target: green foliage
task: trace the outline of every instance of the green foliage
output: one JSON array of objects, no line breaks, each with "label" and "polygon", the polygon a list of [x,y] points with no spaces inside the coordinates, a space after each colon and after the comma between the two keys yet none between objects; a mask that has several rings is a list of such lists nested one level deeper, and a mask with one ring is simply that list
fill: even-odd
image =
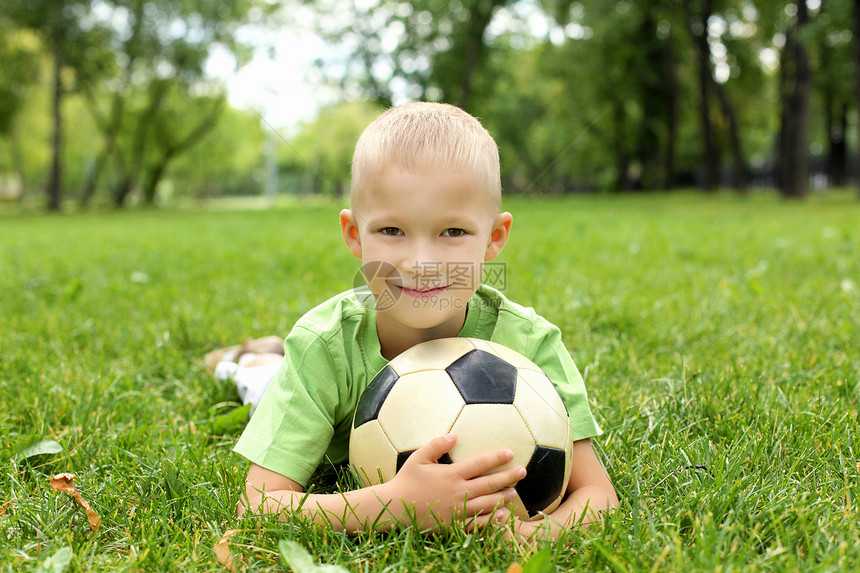
[{"label": "green foliage", "polygon": [[24,32],[12,29],[9,23],[0,14],[0,29],[4,29],[4,34],[0,35],[0,60],[4,64],[0,69],[0,135],[5,135],[10,131],[13,120],[24,102],[26,89],[37,80],[38,60],[36,53],[36,42]]},{"label": "green foliage", "polygon": [[[111,187],[114,202],[122,205],[135,190],[146,203],[153,203],[159,186],[174,161],[214,129],[223,106],[222,87],[205,77],[204,66],[213,45],[232,57],[238,67],[248,60],[248,49],[237,37],[236,30],[253,15],[262,16],[255,0],[232,0],[215,3],[192,1],[112,1],[95,3],[84,0],[9,0],[0,10],[0,23],[14,31],[31,30],[41,39],[40,50],[48,55],[59,78],[52,92],[54,100],[63,100],[68,94],[81,93],[92,123],[103,141],[80,141],[75,125],[64,125],[63,116],[57,115],[53,121],[72,135],[72,143],[51,150],[69,176],[62,188],[79,189],[81,202],[88,205],[98,188]],[[19,92],[28,82],[13,74],[21,57],[13,57],[8,77],[11,87],[0,91],[0,99],[9,94],[15,95],[9,118],[21,99]],[[12,146],[21,158],[15,168],[23,178],[23,147],[13,139]],[[10,45],[0,47],[0,55],[16,56]],[[65,114],[70,123],[81,121],[82,113]],[[0,120],[5,132],[12,121],[4,115]]]},{"label": "green foliage", "polygon": [[321,110],[313,121],[300,124],[294,137],[287,136],[282,139],[272,138],[277,147],[279,163],[284,171],[301,177],[312,184],[303,183],[300,190],[304,193],[314,191],[341,197],[347,194],[351,162],[357,140],[364,128],[377,117],[381,110],[374,105],[364,102],[353,102],[328,106]]},{"label": "green foliage", "polygon": [[[497,1],[469,2],[380,0],[353,5],[333,0],[322,3],[316,29],[349,56],[320,66],[323,74],[349,98],[363,96],[386,105],[409,99],[440,100],[462,106],[490,125],[506,158],[505,187],[514,192],[553,192],[600,189],[625,190],[691,186],[702,179],[703,170],[711,173],[706,186],[731,183],[745,189],[741,180],[751,164],[758,170],[777,161],[781,106],[778,69],[786,33],[794,26],[792,2],[722,0],[705,3],[672,0],[611,2],[554,0],[535,3]],[[812,153],[821,154],[830,132],[839,128],[827,114],[849,117],[851,84],[855,66],[849,53],[851,35],[848,28],[852,8],[847,0],[834,0],[813,11],[814,21],[804,41],[814,48],[817,96],[825,101],[811,109],[809,142]],[[717,170],[730,167],[736,175],[718,182]],[[703,38],[708,55],[700,61],[696,41]],[[797,110],[785,110],[786,117],[794,117]]]},{"label": "green foliage", "polygon": [[226,107],[221,114],[210,132],[201,137],[200,141],[176,159],[166,176],[166,181],[161,190],[161,198],[168,202],[173,198],[186,196],[197,197],[209,197],[225,195],[248,195],[260,193],[260,186],[257,181],[256,171],[261,168],[261,151],[266,136],[260,118],[257,114]]},{"label": "green foliage", "polygon": [[[2,222],[0,296],[0,465],[0,570],[13,572],[62,567],[67,571],[220,570],[212,548],[228,528],[240,531],[229,540],[238,570],[282,571],[280,541],[298,542],[314,561],[361,571],[506,571],[512,563],[553,571],[856,570],[860,563],[857,509],[860,498],[860,385],[857,378],[860,341],[860,237],[856,224],[860,208],[847,192],[786,204],[767,194],[748,197],[681,193],[641,197],[507,198],[505,207],[515,215],[512,236],[500,259],[507,265],[507,295],[557,323],[587,383],[591,405],[605,433],[594,442],[621,497],[621,507],[596,527],[570,533],[558,545],[514,548],[501,538],[501,529],[473,534],[458,526],[432,537],[411,530],[351,537],[306,522],[234,517],[247,463],[229,451],[239,435],[237,390],[210,377],[199,362],[205,352],[255,335],[282,334],[311,306],[349,287],[358,264],[335,231],[340,202],[298,203],[272,211],[134,212],[72,217],[6,216]],[[78,507],[47,484],[51,473],[75,472],[76,486],[102,518],[102,528],[92,533]],[[345,473],[326,467],[313,482],[316,491],[332,491],[351,483]],[[15,451],[43,440],[42,452],[22,458]]]},{"label": "green foliage", "polygon": [[74,555],[70,547],[65,546],[59,549],[52,555],[39,564],[35,571],[38,573],[62,573],[66,570]]},{"label": "green foliage", "polygon": [[[43,185],[46,178],[47,169],[50,159],[50,118],[44,111],[49,105],[50,97],[42,82],[36,82],[22,90],[23,99],[11,123],[8,134],[0,134],[0,172],[14,175],[23,185],[25,194],[30,190]],[[38,58],[37,71],[45,67],[43,58]]]},{"label": "green foliage", "polygon": [[280,554],[288,566],[296,573],[348,573],[348,569],[335,565],[319,565],[314,562],[313,556],[297,542],[289,540],[281,540],[279,544]]},{"label": "green foliage", "polygon": [[543,548],[530,557],[522,567],[522,573],[552,573],[555,569],[553,564],[551,551],[547,548]]},{"label": "green foliage", "polygon": [[[165,202],[183,196],[259,193],[266,134],[244,112],[227,109],[223,85],[206,74],[207,59],[215,52],[238,69],[250,59],[252,35],[276,20],[287,27],[312,15],[315,31],[334,48],[318,65],[314,81],[338,87],[344,104],[325,107],[315,119],[283,129],[288,145],[279,146],[280,191],[342,195],[347,185],[351,143],[378,108],[416,98],[458,104],[480,118],[495,136],[502,152],[505,190],[524,193],[679,188],[700,184],[704,171],[753,168],[767,177],[778,161],[781,119],[797,116],[784,107],[785,39],[795,26],[796,3],[773,0],[651,1],[543,0],[539,2],[434,0],[307,1],[229,0],[214,3],[197,0],[8,0],[0,7],[0,180],[22,182],[29,194],[49,181],[52,151],[62,164],[64,195],[85,205]],[[795,153],[828,154],[828,174],[835,182],[858,147],[851,22],[854,2],[834,0],[813,5],[810,23],[798,36],[812,58],[814,90],[810,111],[808,145],[796,145]],[[51,148],[51,72],[55,61],[60,63],[60,96],[67,134],[62,148]],[[702,75],[695,41],[707,35],[709,78]],[[705,145],[704,117],[709,117],[712,146]],[[710,101],[706,116],[700,108],[705,83]]]}]

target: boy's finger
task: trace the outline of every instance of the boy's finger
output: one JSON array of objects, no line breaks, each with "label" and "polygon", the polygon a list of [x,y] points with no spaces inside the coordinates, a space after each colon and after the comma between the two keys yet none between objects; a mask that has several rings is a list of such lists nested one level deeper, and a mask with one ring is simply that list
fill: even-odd
[{"label": "boy's finger", "polygon": [[514,455],[511,450],[498,450],[496,451],[479,455],[463,460],[457,463],[461,474],[464,478],[469,479],[483,474],[493,469],[508,463],[512,460]]},{"label": "boy's finger", "polygon": [[413,459],[420,463],[428,463],[435,462],[452,448],[456,442],[456,437],[452,432],[447,435],[435,438],[417,450],[409,457],[409,462]]},{"label": "boy's finger", "polygon": [[477,497],[467,500],[464,506],[464,515],[468,517],[493,518],[503,518],[510,514],[508,507],[515,498],[516,494],[513,489],[507,489],[488,495]]},{"label": "boy's finger", "polygon": [[521,466],[516,466],[502,471],[473,478],[470,481],[469,492],[473,497],[482,496],[501,491],[507,488],[511,488],[526,476],[526,470]]},{"label": "boy's finger", "polygon": [[466,529],[470,532],[487,527],[489,525],[505,522],[509,513],[503,509],[498,510],[485,513],[481,513],[470,519],[466,525]]}]

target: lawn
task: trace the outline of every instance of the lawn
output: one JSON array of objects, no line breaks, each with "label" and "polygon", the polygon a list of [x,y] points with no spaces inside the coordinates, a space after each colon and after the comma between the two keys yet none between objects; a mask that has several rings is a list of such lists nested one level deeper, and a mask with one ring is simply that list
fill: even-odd
[{"label": "lawn", "polygon": [[[592,407],[605,432],[595,443],[621,498],[621,507],[598,528],[575,532],[548,550],[556,570],[668,571],[840,571],[860,568],[860,440],[857,423],[860,391],[860,203],[847,194],[813,197],[803,202],[784,203],[766,193],[747,198],[682,194],[639,197],[583,197],[508,200],[505,207],[514,213],[513,235],[503,254],[507,296],[538,311],[562,328],[567,346],[586,379]],[[5,215],[0,221],[0,570],[223,571],[213,548],[227,530],[239,530],[229,539],[237,570],[283,570],[279,541],[296,540],[320,562],[342,565],[350,571],[506,571],[511,562],[525,563],[536,549],[508,546],[496,533],[477,537],[458,528],[431,538],[410,530],[348,537],[310,524],[233,517],[247,466],[231,449],[243,426],[234,388],[208,377],[198,360],[206,351],[253,335],[286,334],[295,320],[316,303],[352,286],[358,265],[342,244],[336,222],[340,203],[294,203],[267,211],[145,211],[67,216]],[[51,490],[51,474],[76,473],[75,485],[102,520],[96,531],[69,495]],[[325,470],[314,487],[336,489],[344,475]]]}]

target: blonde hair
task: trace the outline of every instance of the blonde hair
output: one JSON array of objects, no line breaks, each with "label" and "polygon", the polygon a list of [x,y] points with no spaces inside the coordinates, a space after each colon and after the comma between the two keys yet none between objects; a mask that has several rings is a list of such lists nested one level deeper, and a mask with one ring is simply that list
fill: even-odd
[{"label": "blonde hair", "polygon": [[422,169],[438,167],[469,171],[482,181],[491,197],[500,205],[501,197],[500,170],[498,148],[492,137],[476,118],[459,108],[448,104],[425,102],[413,102],[388,109],[369,125],[362,133],[356,145],[352,165],[351,193],[353,201],[361,194],[367,177],[392,165],[414,172]]}]

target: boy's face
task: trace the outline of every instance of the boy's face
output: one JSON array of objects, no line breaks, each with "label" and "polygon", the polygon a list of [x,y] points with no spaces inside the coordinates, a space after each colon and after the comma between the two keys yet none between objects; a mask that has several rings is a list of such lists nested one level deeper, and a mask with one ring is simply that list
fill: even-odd
[{"label": "boy's face", "polygon": [[473,175],[443,168],[429,169],[415,173],[393,166],[367,178],[363,189],[352,208],[341,213],[341,225],[345,241],[353,254],[362,260],[369,286],[377,301],[377,321],[392,324],[397,328],[423,330],[432,329],[437,335],[456,336],[465,320],[467,303],[480,284],[483,262],[494,259],[506,242],[511,222],[510,213],[499,214],[496,202]]}]

